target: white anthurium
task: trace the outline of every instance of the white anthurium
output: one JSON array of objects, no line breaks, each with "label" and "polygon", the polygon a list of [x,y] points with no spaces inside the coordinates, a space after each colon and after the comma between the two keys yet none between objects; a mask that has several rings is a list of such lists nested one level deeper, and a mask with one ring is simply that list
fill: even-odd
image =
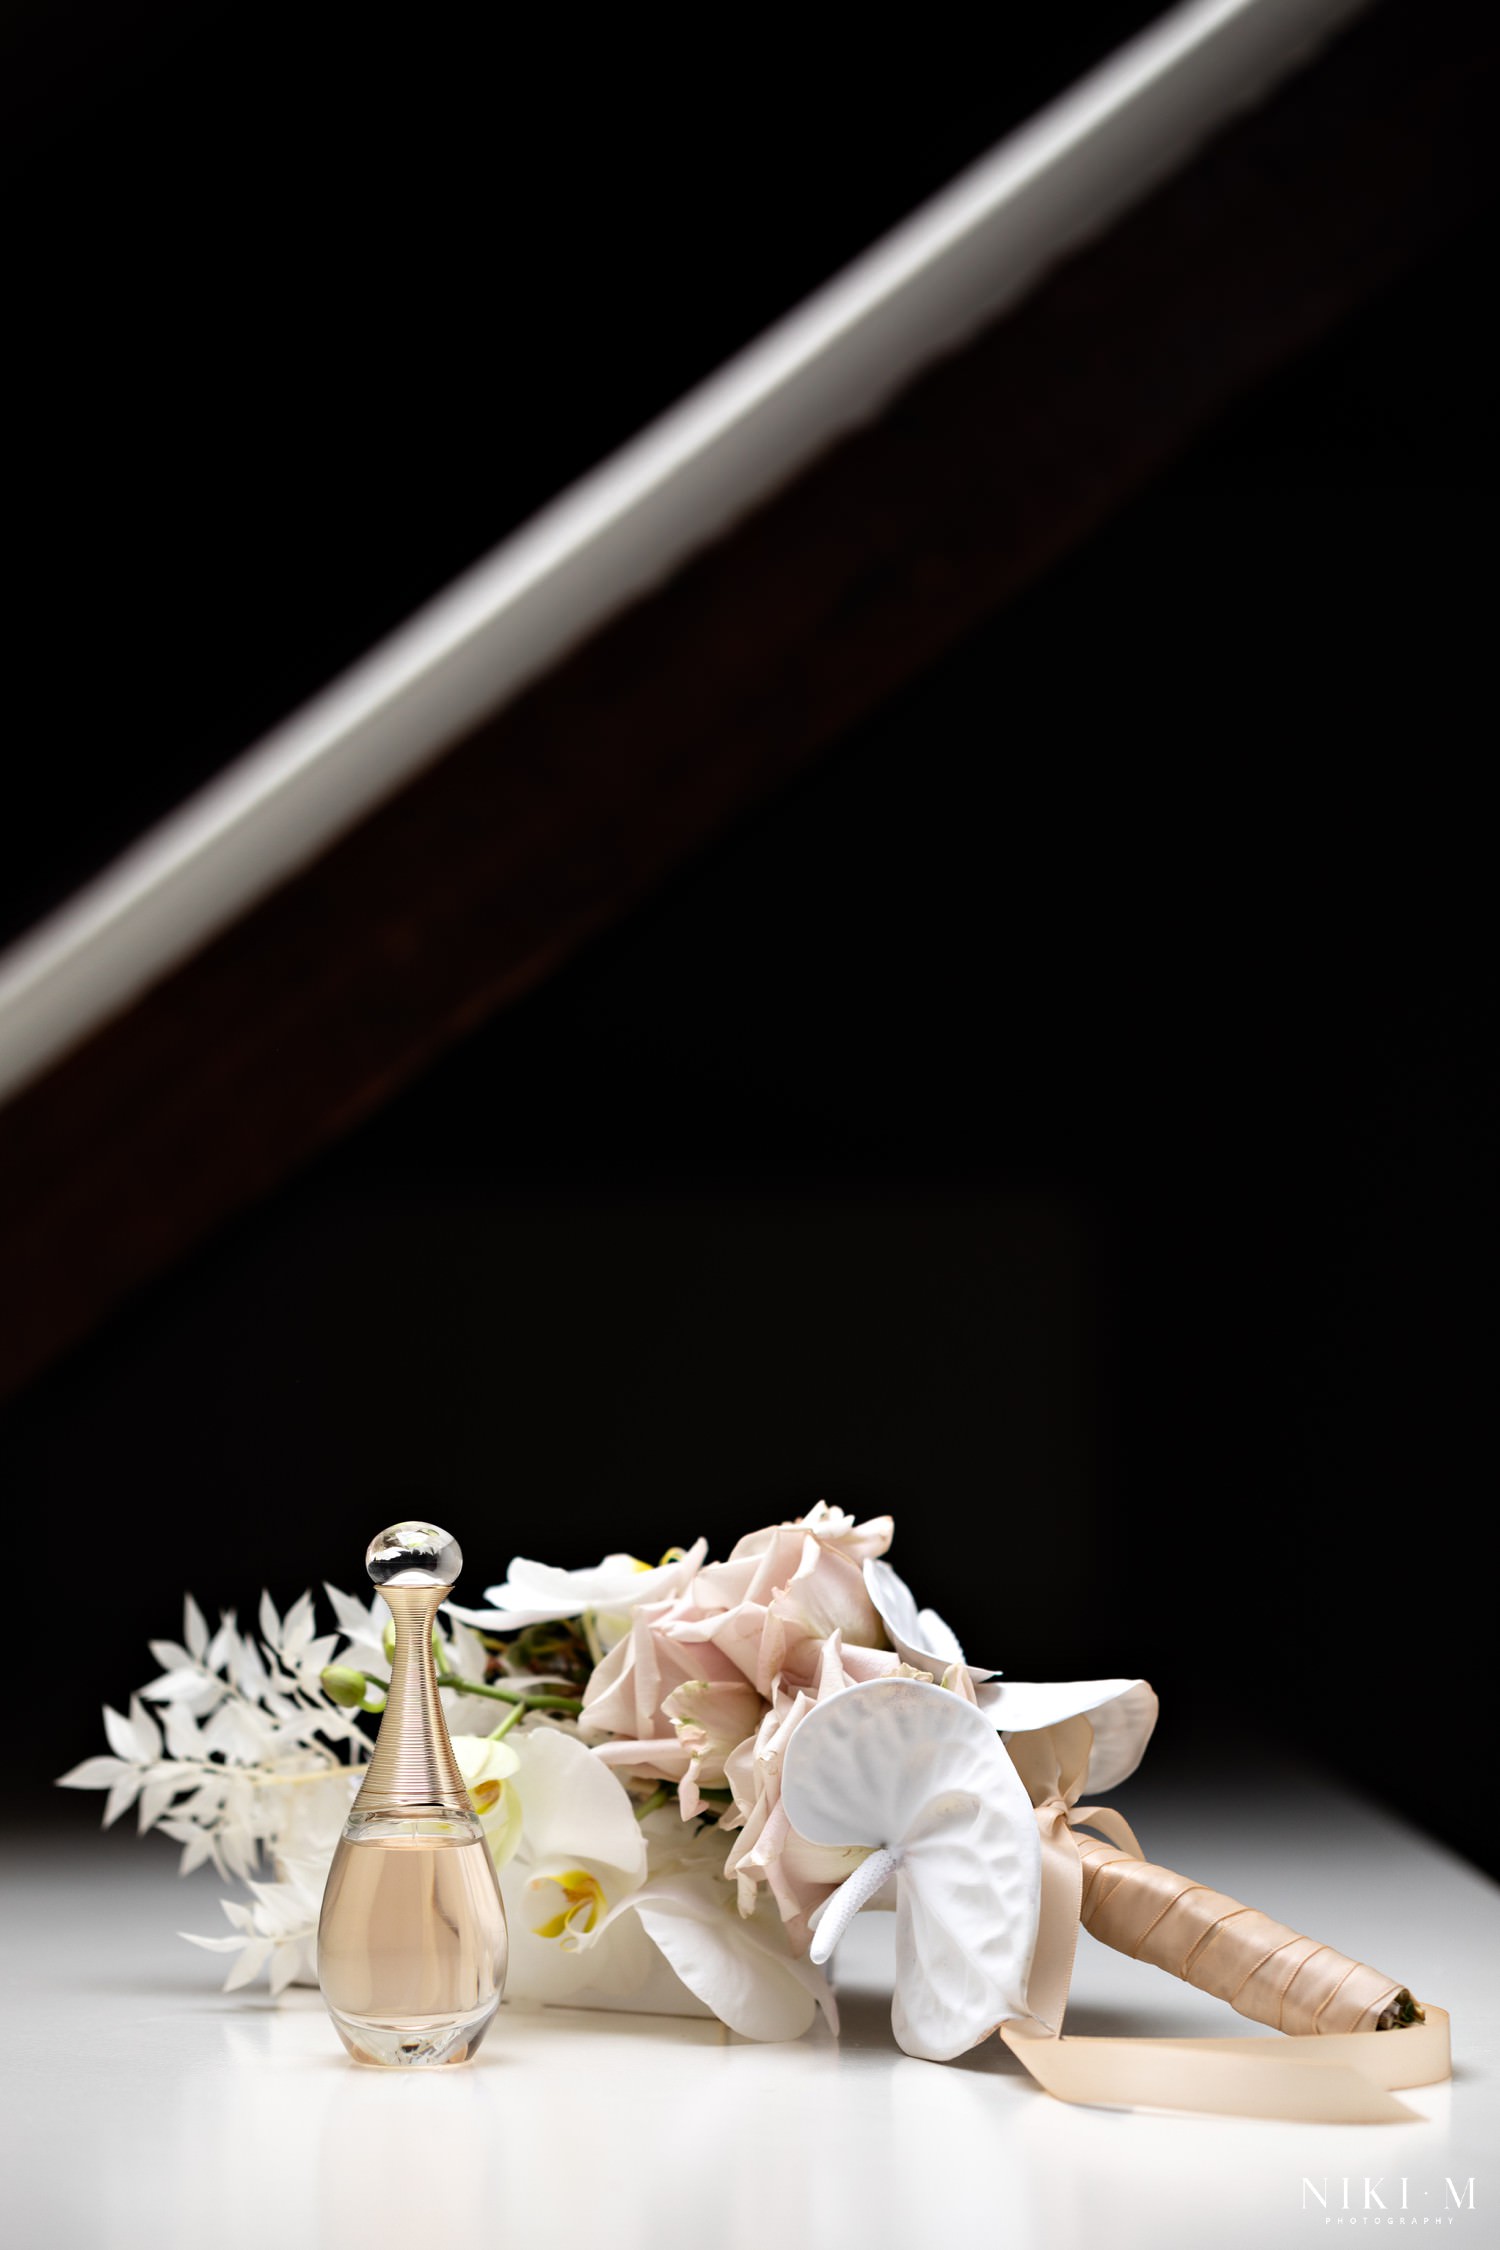
[{"label": "white anthurium", "polygon": [[485,1610],[445,1604],[448,1614],[479,1630],[508,1635],[534,1624],[590,1616],[612,1623],[625,1621],[601,1639],[610,1646],[628,1624],[629,1614],[643,1605],[673,1598],[688,1585],[706,1558],[707,1542],[701,1538],[692,1548],[655,1568],[626,1553],[607,1554],[597,1566],[568,1570],[517,1556],[502,1583],[485,1589]]},{"label": "white anthurium", "polygon": [[963,1697],[926,1682],[891,1677],[844,1689],[806,1714],[787,1747],[781,1775],[781,1802],[798,1834],[818,1845],[868,1847],[869,1856],[816,1912],[812,1959],[827,1960],[852,1918],[895,1878],[897,1925],[893,2030],[903,2051],[923,2059],[948,2060],[973,2048],[1007,2018],[1024,2016],[1041,1896],[1040,1844],[1030,1798],[990,1721]]},{"label": "white anthurium", "polygon": [[909,1588],[888,1563],[873,1559],[864,1564],[865,1583],[893,1648],[911,1665],[940,1677],[956,1665],[967,1672],[976,1705],[1002,1734],[1034,1732],[1073,1717],[1088,1716],[1095,1738],[1084,1786],[1091,1791],[1111,1788],[1127,1778],[1140,1764],[1158,1716],[1158,1698],[1142,1679],[1110,1678],[1086,1681],[1030,1682],[1007,1679],[995,1670],[969,1664],[955,1633],[935,1611],[920,1608]]}]

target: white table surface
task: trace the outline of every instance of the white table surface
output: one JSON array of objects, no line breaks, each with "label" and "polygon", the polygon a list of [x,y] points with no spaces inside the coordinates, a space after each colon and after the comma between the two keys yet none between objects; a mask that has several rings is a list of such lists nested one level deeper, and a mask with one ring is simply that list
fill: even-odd
[{"label": "white table surface", "polygon": [[[840,1961],[844,2036],[756,2047],[707,2022],[505,2008],[472,2067],[410,2076],[359,2070],[346,2061],[314,1993],[221,1995],[222,1960],[180,1944],[176,1930],[223,1931],[211,1872],[178,1884],[165,1843],[71,1829],[7,1842],[0,1937],[5,2027],[0,2073],[4,2237],[13,2250],[378,2250],[475,2241],[517,2250],[885,2249],[1075,2250],[1299,2244],[1370,2231],[1500,2244],[1496,2087],[1500,2076],[1500,1890],[1432,1842],[1305,1774],[1244,1805],[1134,1783],[1116,1794],[1151,1854],[1377,1964],[1453,2014],[1456,2080],[1405,2096],[1421,2119],[1401,2126],[1317,2126],[1067,2107],[1043,2094],[996,2041],[954,2066],[915,2062],[895,2049],[888,2022],[888,1916],[862,1916]],[[1082,1939],[1070,2031],[1254,2035],[1225,2009]],[[1448,2185],[1473,2181],[1473,2206],[1454,2211]],[[1327,2214],[1306,2192],[1308,2178],[1330,2194]],[[1367,2179],[1387,2207],[1363,2209]]]}]

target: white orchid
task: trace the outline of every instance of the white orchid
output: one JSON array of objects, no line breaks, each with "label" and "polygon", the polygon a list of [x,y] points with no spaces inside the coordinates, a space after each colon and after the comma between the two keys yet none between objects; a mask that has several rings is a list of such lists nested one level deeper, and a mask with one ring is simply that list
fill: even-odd
[{"label": "white orchid", "polygon": [[903,2051],[926,2059],[949,2060],[973,2047],[1010,2016],[1023,2016],[1041,1897],[1040,1842],[1029,1796],[991,1725],[967,1700],[927,1682],[895,1678],[850,1687],[810,1710],[787,1746],[781,1777],[781,1804],[800,1836],[819,1846],[868,1847],[868,1856],[814,1915],[813,1961],[827,1960],[853,1917],[894,1882],[897,1926],[893,2030]]},{"label": "white orchid", "polygon": [[447,1604],[445,1613],[479,1630],[508,1635],[535,1624],[575,1618],[600,1621],[600,1654],[627,1630],[630,1613],[643,1604],[672,1599],[688,1584],[706,1559],[707,1543],[701,1538],[692,1548],[653,1568],[627,1553],[607,1554],[597,1566],[567,1570],[522,1557],[513,1558],[505,1581],[485,1590],[486,1610]]},{"label": "white orchid", "polygon": [[1091,1790],[1113,1788],[1138,1767],[1156,1723],[1159,1701],[1143,1679],[1110,1678],[1087,1681],[1035,1682],[1009,1680],[993,1670],[968,1664],[957,1636],[936,1611],[918,1608],[915,1597],[893,1568],[882,1560],[868,1560],[864,1566],[866,1586],[893,1648],[910,1664],[963,1691],[965,1674],[971,1699],[1003,1735],[1029,1733],[1080,1715],[1089,1716],[1095,1740],[1084,1786]]},{"label": "white orchid", "polygon": [[483,1829],[498,1871],[514,1856],[520,1841],[523,1819],[521,1796],[512,1783],[522,1760],[510,1741],[454,1733],[451,1738],[455,1759],[474,1811]]},{"label": "white orchid", "polygon": [[642,1815],[639,1826],[647,1847],[647,1879],[610,1908],[577,1949],[608,1947],[627,1924],[634,1923],[650,1942],[650,1974],[630,1995],[627,2005],[659,2012],[710,2014],[742,2036],[762,2042],[800,2037],[821,2009],[831,2029],[837,2030],[837,2005],[823,1972],[794,1951],[770,1900],[763,1896],[746,1915],[724,1866],[730,1839],[717,1825],[684,1820],[674,1805]]},{"label": "white orchid", "polygon": [[773,1909],[742,1918],[724,1864],[729,1839],[714,1826],[684,1821],[676,1808],[642,1811],[613,1771],[569,1732],[535,1723],[512,1739],[518,1766],[508,1786],[520,1803],[520,1842],[500,1874],[512,1944],[507,1990],[512,1999],[677,2012],[708,2011],[748,2038],[794,2038],[807,2029],[820,2004],[836,2023],[832,1994],[820,1970],[793,1955]]},{"label": "white orchid", "polygon": [[625,1785],[573,1735],[547,1725],[534,1725],[509,1740],[517,1764],[507,1784],[520,1808],[519,1837],[499,1873],[510,1936],[509,1993],[526,1999],[584,2004],[593,1996],[622,1997],[645,1982],[651,1968],[651,1947],[638,1923],[629,1918],[613,1923],[606,1941],[598,1926],[641,1887],[648,1873],[647,1846]]},{"label": "white orchid", "polygon": [[724,1865],[731,1838],[716,1826],[694,1830],[673,1807],[646,1819],[652,1874],[621,1910],[634,1915],[690,1996],[739,2035],[761,2042],[801,2037],[821,2010],[831,2032],[838,2032],[835,1995],[821,1969],[795,1951],[770,1895],[762,1891],[746,1915]]}]

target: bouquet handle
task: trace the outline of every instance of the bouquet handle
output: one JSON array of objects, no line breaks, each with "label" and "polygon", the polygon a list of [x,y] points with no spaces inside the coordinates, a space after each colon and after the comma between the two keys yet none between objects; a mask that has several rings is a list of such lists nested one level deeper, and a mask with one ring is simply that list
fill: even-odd
[{"label": "bouquet handle", "polygon": [[1408,1991],[1381,1972],[1317,1942],[1218,1891],[1196,1883],[1111,1844],[1074,1831],[1082,1878],[1080,1913],[1081,1925],[1102,1943],[1133,1958],[1145,1960],[1225,2002],[1251,2020],[1292,2036],[1315,2037],[1407,2028],[1423,2015]]},{"label": "bouquet handle", "polygon": [[[1418,2115],[1396,2093],[1451,2076],[1449,2019],[1442,2009],[1418,2005],[1405,1985],[1221,1893],[1146,1860],[1127,1822],[1109,1808],[1079,1804],[1091,1740],[1086,1721],[1074,1720],[1011,1742],[1012,1755],[1032,1791],[1042,1843],[1042,1911],[1029,1997],[1032,2015],[1000,2026],[1003,2041],[1046,2090],[1067,2101],[1325,2121],[1394,2122]],[[1078,1927],[1112,1949],[1152,1963],[1283,2036],[1272,2039],[1071,2038],[1061,2036]]]}]

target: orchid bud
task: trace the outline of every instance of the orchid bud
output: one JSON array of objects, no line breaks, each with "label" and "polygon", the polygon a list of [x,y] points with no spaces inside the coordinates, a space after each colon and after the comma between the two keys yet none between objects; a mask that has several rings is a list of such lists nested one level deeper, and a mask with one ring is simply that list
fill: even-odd
[{"label": "orchid bud", "polygon": [[341,1708],[357,1708],[364,1705],[368,1689],[367,1677],[362,1671],[345,1665],[332,1664],[323,1668],[320,1674],[320,1683],[329,1700]]}]

